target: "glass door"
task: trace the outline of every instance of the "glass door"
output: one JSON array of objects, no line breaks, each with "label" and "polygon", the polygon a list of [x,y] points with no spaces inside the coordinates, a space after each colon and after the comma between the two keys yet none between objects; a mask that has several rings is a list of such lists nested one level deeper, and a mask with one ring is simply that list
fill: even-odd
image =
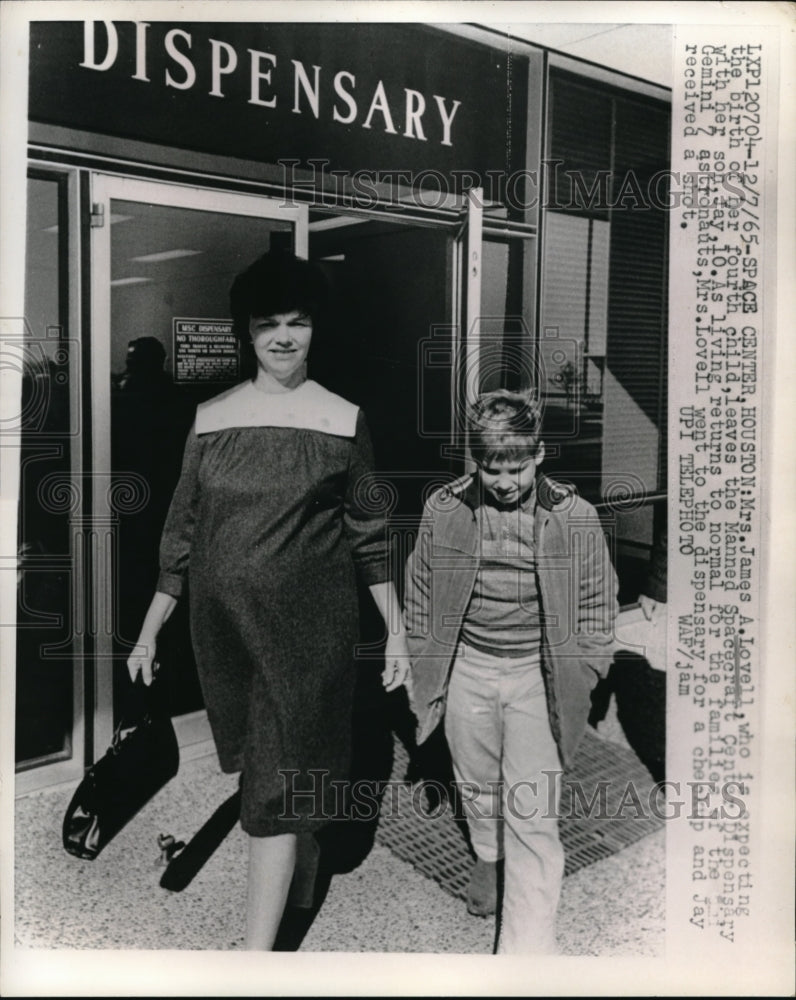
[{"label": "glass door", "polygon": [[[228,295],[234,276],[267,250],[283,246],[307,257],[307,211],[303,206],[287,207],[270,199],[94,174],[91,193],[92,353],[91,389],[93,437],[91,536],[87,545],[96,640],[94,755],[106,747],[116,721],[135,698],[125,664],[157,582],[159,537],[179,473],[183,447],[197,404],[238,383],[244,377],[231,323]],[[184,601],[162,631],[162,674],[181,744],[187,749],[210,738],[192,654]]]}]

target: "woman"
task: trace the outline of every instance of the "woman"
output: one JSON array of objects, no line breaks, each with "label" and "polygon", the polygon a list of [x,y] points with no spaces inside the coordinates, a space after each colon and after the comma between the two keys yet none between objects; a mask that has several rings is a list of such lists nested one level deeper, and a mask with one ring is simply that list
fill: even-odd
[{"label": "woman", "polygon": [[140,673],[151,684],[157,635],[189,582],[192,638],[208,714],[223,771],[242,772],[241,828],[249,835],[249,859],[246,948],[271,950],[299,854],[314,841],[311,834],[336,812],[336,783],[347,778],[354,678],[353,651],[358,635],[356,573],[367,585],[388,627],[383,684],[388,692],[402,685],[408,665],[399,605],[389,576],[383,517],[367,505],[366,475],[372,470],[372,454],[364,418],[356,407],[306,377],[306,361],[318,313],[325,299],[325,279],[311,263],[285,254],[265,254],[235,280],[230,295],[237,336],[251,342],[257,365],[255,377],[199,406],[186,446],[182,472],[163,533],[159,584],[128,666],[133,680]]}]

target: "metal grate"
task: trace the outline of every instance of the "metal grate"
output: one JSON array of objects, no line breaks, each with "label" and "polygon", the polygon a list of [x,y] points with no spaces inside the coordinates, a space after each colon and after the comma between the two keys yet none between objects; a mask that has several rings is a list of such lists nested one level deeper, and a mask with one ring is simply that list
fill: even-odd
[{"label": "metal grate", "polygon": [[[656,804],[655,785],[646,769],[629,749],[586,732],[572,768],[562,782],[560,833],[565,852],[565,876],[611,855],[661,827],[665,820],[650,810],[650,801]],[[400,781],[408,766],[407,753],[400,741],[396,740],[392,792],[382,803],[377,840],[454,896],[465,900],[473,858],[464,835],[450,805],[444,804],[435,815],[420,815],[422,788]],[[580,803],[596,802],[596,811],[585,809]]]}]

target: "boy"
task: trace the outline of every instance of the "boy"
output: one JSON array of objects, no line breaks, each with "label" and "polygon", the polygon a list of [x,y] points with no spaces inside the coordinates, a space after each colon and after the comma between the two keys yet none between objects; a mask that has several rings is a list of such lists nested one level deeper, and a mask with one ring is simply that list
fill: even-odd
[{"label": "boy", "polygon": [[500,389],[480,396],[469,418],[470,448],[478,470],[433,494],[426,505],[414,550],[408,562],[405,613],[412,666],[409,698],[418,720],[418,744],[427,738],[444,714],[445,731],[476,857],[468,894],[468,911],[484,916],[496,910],[496,861],[506,859],[498,953],[555,953],[555,916],[564,866],[556,816],[561,769],[570,764],[588,717],[591,689],[611,663],[611,633],[616,610],[616,579],[596,512],[569,487],[558,484],[537,472],[544,456],[538,413],[525,395]]}]

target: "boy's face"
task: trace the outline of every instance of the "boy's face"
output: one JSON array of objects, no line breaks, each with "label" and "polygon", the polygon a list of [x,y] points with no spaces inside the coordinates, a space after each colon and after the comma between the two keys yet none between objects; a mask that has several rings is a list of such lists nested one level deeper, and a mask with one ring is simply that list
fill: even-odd
[{"label": "boy's face", "polygon": [[536,454],[521,460],[488,463],[479,465],[478,470],[483,488],[500,505],[509,506],[518,505],[524,501],[532,490],[535,481],[537,468],[542,462],[544,455],[544,446],[540,443]]}]

